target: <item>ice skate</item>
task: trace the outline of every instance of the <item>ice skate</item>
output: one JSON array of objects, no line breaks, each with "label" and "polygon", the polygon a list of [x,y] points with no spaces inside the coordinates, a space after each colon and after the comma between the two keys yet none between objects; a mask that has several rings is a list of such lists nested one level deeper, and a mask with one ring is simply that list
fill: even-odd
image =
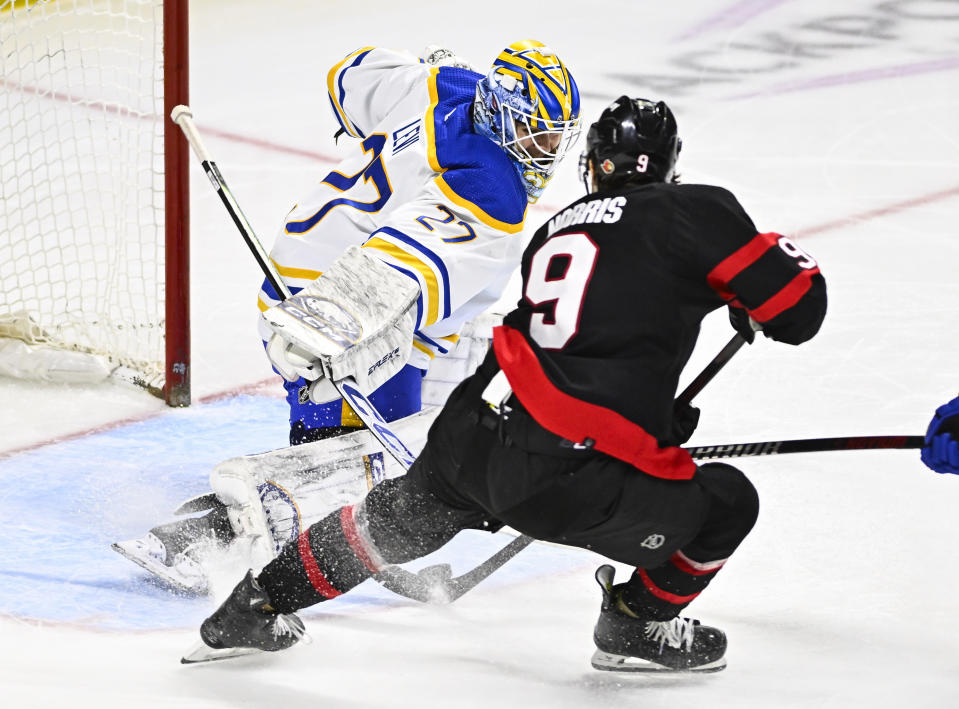
[{"label": "ice skate", "polygon": [[180,591],[206,595],[209,590],[208,576],[202,565],[203,556],[213,549],[228,544],[233,536],[225,506],[211,493],[190,499],[178,508],[175,514],[186,514],[209,510],[205,515],[180,519],[155,527],[143,537],[114,543],[111,548]]},{"label": "ice skate", "polygon": [[166,545],[159,537],[151,532],[141,538],[113,543],[112,548],[125,557],[179,590],[204,595],[208,589],[207,578],[199,563],[186,551],[175,554],[170,558]]},{"label": "ice skate", "polygon": [[273,652],[286,649],[297,643],[306,634],[303,622],[294,614],[282,614],[271,609],[269,595],[257,585],[251,570],[246,575],[219,608],[201,624],[200,631],[202,642],[181,659],[183,663],[201,662],[232,657],[258,651]]},{"label": "ice skate", "polygon": [[722,670],[726,666],[725,653],[727,642],[723,632],[715,628],[701,625],[697,619],[677,618],[667,621],[656,621],[633,617],[618,607],[618,592],[622,585],[613,586],[614,568],[605,564],[596,571],[596,578],[603,591],[603,600],[600,616],[594,630],[594,641],[597,648],[591,660],[592,667],[599,670],[627,672],[711,672]]}]

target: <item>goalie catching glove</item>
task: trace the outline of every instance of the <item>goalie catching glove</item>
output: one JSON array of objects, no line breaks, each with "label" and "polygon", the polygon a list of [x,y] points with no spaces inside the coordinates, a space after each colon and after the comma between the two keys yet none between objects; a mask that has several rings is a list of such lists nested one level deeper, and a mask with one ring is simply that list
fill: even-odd
[{"label": "goalie catching glove", "polygon": [[471,63],[455,54],[452,50],[438,45],[432,44],[425,47],[422,51],[419,57],[424,63],[433,66],[448,66],[475,71]]},{"label": "goalie catching glove", "polygon": [[317,403],[331,400],[339,396],[331,383],[352,376],[360,391],[368,396],[404,367],[410,355],[415,319],[414,306],[420,290],[416,283],[383,262],[355,246],[346,250],[325,273],[295,295],[263,312],[262,316],[273,334],[267,344],[267,354],[279,374],[288,381],[296,381],[301,377],[309,382],[309,398]]}]

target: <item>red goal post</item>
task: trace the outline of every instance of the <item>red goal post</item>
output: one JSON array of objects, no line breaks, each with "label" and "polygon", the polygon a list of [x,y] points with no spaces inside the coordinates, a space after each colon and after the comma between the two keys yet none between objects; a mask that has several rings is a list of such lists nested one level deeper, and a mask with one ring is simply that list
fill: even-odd
[{"label": "red goal post", "polygon": [[189,214],[188,145],[169,117],[172,106],[189,103],[188,0],[0,0],[0,315],[0,374],[52,381],[93,381],[106,377],[133,382],[179,407],[190,404],[189,259]]}]

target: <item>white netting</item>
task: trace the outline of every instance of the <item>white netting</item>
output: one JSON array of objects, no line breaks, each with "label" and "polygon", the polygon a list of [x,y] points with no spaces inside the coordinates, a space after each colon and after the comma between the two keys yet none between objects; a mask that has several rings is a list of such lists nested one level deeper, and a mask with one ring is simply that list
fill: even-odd
[{"label": "white netting", "polygon": [[135,368],[155,387],[163,377],[164,316],[162,0],[0,0],[0,335],[107,356],[112,364]]}]

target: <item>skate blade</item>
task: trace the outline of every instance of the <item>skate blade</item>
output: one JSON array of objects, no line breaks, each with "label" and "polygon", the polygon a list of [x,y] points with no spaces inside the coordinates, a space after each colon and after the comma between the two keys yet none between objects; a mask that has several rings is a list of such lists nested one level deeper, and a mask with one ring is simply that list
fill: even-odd
[{"label": "skate blade", "polygon": [[208,594],[208,586],[200,581],[190,582],[175,574],[173,569],[151,558],[145,558],[136,554],[134,549],[123,546],[129,542],[112,543],[111,548],[126,558],[179,591],[201,595]]},{"label": "skate blade", "polygon": [[181,664],[197,664],[229,659],[254,654],[261,654],[265,652],[254,648],[239,647],[218,649],[211,648],[201,641],[200,641],[181,657]]},{"label": "skate blade", "polygon": [[594,669],[605,671],[640,673],[698,673],[717,672],[723,670],[727,663],[725,657],[719,659],[713,662],[689,668],[673,668],[649,661],[634,657],[611,654],[596,649],[591,659],[591,664]]}]

